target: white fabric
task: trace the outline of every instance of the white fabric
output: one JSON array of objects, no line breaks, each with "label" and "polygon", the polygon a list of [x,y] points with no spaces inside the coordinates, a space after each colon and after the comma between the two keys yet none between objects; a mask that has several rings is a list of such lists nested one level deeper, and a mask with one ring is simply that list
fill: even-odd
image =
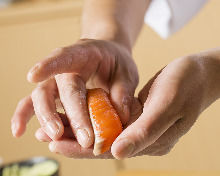
[{"label": "white fabric", "polygon": [[208,0],[152,0],[152,1],[145,16],[145,22],[163,38],[167,38],[168,37],[175,32],[185,25],[200,9],[207,1]]}]

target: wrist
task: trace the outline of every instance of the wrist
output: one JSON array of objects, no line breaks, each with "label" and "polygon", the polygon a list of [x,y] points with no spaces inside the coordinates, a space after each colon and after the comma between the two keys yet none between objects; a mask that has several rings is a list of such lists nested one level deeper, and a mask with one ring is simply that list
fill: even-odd
[{"label": "wrist", "polygon": [[100,27],[96,26],[98,27],[91,29],[93,30],[88,31],[82,30],[82,32],[80,38],[81,39],[85,39],[85,38],[97,40],[109,41],[120,45],[124,47],[131,53],[132,49],[132,47],[128,37],[122,32],[118,30],[111,30],[111,32],[108,32],[108,30],[104,30],[98,29]]},{"label": "wrist", "polygon": [[98,40],[111,41],[119,44],[124,46],[125,47],[131,52],[132,48],[131,35],[130,37],[129,32],[125,24],[123,24],[120,20],[116,18],[108,17],[99,18],[95,20],[93,18],[91,19],[87,16],[90,14],[84,13],[82,17],[82,23],[80,39],[86,38]]}]

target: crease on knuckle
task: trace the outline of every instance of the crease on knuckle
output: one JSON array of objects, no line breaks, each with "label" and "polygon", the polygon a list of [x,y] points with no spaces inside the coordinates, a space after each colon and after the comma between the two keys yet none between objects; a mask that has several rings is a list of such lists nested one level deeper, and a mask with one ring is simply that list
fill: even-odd
[{"label": "crease on knuckle", "polygon": [[40,84],[37,86],[38,87],[34,89],[31,95],[32,99],[39,96],[40,95],[46,92],[47,88],[44,86]]},{"label": "crease on knuckle", "polygon": [[99,61],[103,60],[104,57],[105,59],[105,55],[103,49],[102,49],[99,47],[95,45],[91,45],[90,48],[90,53],[92,57],[97,59]]},{"label": "crease on knuckle", "polygon": [[25,97],[23,98],[18,102],[18,106],[22,106],[28,103],[27,100],[28,102],[27,98],[29,97]]},{"label": "crease on knuckle", "polygon": [[145,144],[147,141],[147,136],[149,136],[149,130],[145,127],[141,127],[137,129],[137,135],[139,139],[139,143],[141,144]]},{"label": "crease on knuckle", "polygon": [[62,90],[63,96],[64,99],[69,99],[76,96],[80,96],[81,90],[80,86],[79,85],[72,82],[69,82],[64,85],[66,86],[63,86],[63,92]]}]

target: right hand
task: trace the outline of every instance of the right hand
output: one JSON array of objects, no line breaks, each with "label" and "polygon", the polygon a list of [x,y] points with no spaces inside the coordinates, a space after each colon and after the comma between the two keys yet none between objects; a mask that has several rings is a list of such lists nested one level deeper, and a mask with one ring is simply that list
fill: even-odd
[{"label": "right hand", "polygon": [[59,115],[56,110],[55,100],[59,99],[64,109],[73,133],[82,147],[87,148],[93,144],[94,140],[94,135],[88,112],[86,100],[86,88],[102,88],[110,93],[111,100],[120,117],[123,124],[128,123],[130,115],[130,109],[134,96],[134,92],[138,83],[138,72],[135,64],[131,56],[131,52],[123,46],[117,43],[108,41],[87,39],[83,39],[70,46],[54,50],[48,57],[37,64],[29,71],[28,78],[29,82],[39,82],[38,86],[34,90],[31,95],[21,100],[19,103],[12,119],[12,132],[14,137],[20,137],[25,131],[26,124],[30,118],[34,115],[34,110],[44,132],[52,139],[57,140],[62,136],[64,131],[64,126]]}]

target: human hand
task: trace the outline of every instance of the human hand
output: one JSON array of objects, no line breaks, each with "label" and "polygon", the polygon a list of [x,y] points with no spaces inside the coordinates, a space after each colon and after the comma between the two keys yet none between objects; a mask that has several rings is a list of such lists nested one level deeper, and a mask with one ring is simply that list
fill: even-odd
[{"label": "human hand", "polygon": [[[136,156],[145,155],[165,155],[170,151],[179,139],[182,136],[191,128],[200,114],[205,109],[220,96],[220,83],[219,79],[220,73],[220,49],[217,49],[177,59],[172,62],[154,76],[145,86],[140,92],[138,98],[134,99],[132,104],[130,121],[121,134],[115,141],[111,149],[112,153],[108,152],[96,157],[92,153],[92,148],[86,149],[82,149],[74,139],[69,139],[66,137],[58,141],[53,141],[40,129],[35,133],[38,139],[50,142],[49,147],[51,151],[73,158],[113,158],[113,156],[119,159]],[[68,130],[65,136],[68,136]]]},{"label": "human hand", "polygon": [[211,104],[220,97],[220,48],[211,50],[177,59],[172,62],[154,76],[142,90],[139,94],[139,100],[142,105],[144,105],[143,112],[137,120],[123,131],[119,137],[115,141],[112,146],[112,153],[116,158],[121,159],[138,155],[164,155],[168,153],[185,133],[187,133],[196,121],[199,115]]},{"label": "human hand", "polygon": [[70,46],[54,50],[48,57],[34,66],[30,71],[28,75],[28,80],[31,82],[40,82],[31,95],[20,101],[12,119],[12,132],[15,137],[19,137],[24,133],[26,124],[30,118],[35,112],[43,130],[51,139],[55,140],[60,139],[64,132],[64,126],[60,117],[56,110],[55,100],[60,99],[69,122],[70,126],[80,145],[85,148],[90,147],[94,141],[94,135],[90,120],[86,102],[86,88],[94,88],[98,87],[103,89],[110,93],[110,97],[113,105],[119,114],[123,124],[127,123],[130,116],[130,107],[134,97],[134,92],[138,83],[138,74],[136,66],[129,51],[123,46],[115,42],[87,39],[83,39]]}]

